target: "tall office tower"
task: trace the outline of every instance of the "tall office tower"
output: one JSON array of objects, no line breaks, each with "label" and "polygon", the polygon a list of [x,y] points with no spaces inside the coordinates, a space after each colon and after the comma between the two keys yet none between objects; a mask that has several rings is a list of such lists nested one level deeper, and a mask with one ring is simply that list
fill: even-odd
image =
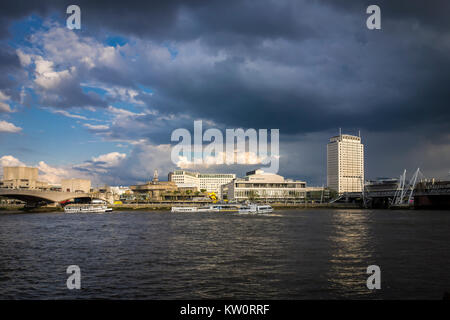
[{"label": "tall office tower", "polygon": [[340,134],[331,138],[327,146],[327,184],[329,188],[335,190],[340,194],[346,192],[361,192],[363,188],[364,178],[364,147],[359,136],[355,136],[343,134]]}]

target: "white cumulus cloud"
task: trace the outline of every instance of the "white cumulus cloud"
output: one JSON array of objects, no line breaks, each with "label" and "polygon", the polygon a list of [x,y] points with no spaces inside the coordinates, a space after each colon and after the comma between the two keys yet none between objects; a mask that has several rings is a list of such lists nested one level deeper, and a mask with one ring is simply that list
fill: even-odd
[{"label": "white cumulus cloud", "polygon": [[7,101],[5,100],[9,100],[10,98],[9,96],[5,94],[0,90],[0,113],[3,112],[12,112],[12,111],[9,104],[5,102]]},{"label": "white cumulus cloud", "polygon": [[99,162],[103,163],[104,168],[105,167],[113,167],[118,165],[122,160],[126,158],[126,153],[112,152],[107,154],[101,155],[98,157],[93,157],[92,159],[93,161],[98,163]]},{"label": "white cumulus cloud", "polygon": [[10,155],[5,155],[0,158],[0,167],[9,166],[25,166],[25,164],[18,159]]},{"label": "white cumulus cloud", "polygon": [[6,121],[0,121],[0,134],[1,132],[10,133],[17,133],[21,131],[23,129],[21,128],[16,126],[12,123],[10,123]]},{"label": "white cumulus cloud", "polygon": [[109,128],[109,126],[107,125],[95,125],[87,124],[88,123],[82,125],[91,130],[98,131],[108,130]]},{"label": "white cumulus cloud", "polygon": [[35,61],[36,67],[36,76],[35,83],[41,87],[47,89],[52,89],[58,87],[61,82],[71,79],[76,69],[75,67],[71,67],[70,70],[54,71],[54,62],[46,60],[40,57]]},{"label": "white cumulus cloud", "polygon": [[38,168],[40,172],[39,179],[50,183],[53,184],[61,183],[61,180],[67,178],[72,178],[73,176],[71,171],[63,168],[53,167],[47,164],[43,161],[40,161],[37,167],[39,167]]}]

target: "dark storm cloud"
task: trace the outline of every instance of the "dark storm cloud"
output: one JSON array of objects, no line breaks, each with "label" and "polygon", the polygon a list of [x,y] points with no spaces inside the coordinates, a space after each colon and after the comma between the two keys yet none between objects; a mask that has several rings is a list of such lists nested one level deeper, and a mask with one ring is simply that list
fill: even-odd
[{"label": "dark storm cloud", "polygon": [[[192,39],[213,33],[238,34],[242,36],[279,37],[295,37],[300,34],[306,35],[310,30],[303,30],[299,27],[301,23],[292,8],[301,7],[301,2],[283,1],[239,1],[235,0],[227,1],[195,0],[185,1],[181,0],[169,1],[101,1],[79,0],[76,4],[80,6],[82,11],[82,23],[89,27],[102,28],[122,33],[163,40],[169,39],[173,40]],[[34,13],[45,16],[50,13],[55,13],[64,16],[67,6],[74,3],[54,0],[34,2],[23,0],[3,2],[0,6],[2,18],[1,35],[7,34],[8,23]]]},{"label": "dark storm cloud", "polygon": [[[175,66],[143,59],[122,69],[97,66],[85,74],[105,84],[136,88],[141,84],[153,91],[153,96],[138,96],[158,117],[148,115],[132,118],[133,126],[124,127],[120,122],[111,126],[110,137],[120,139],[147,137],[154,143],[168,142],[170,131],[177,127],[191,128],[193,119],[210,119],[221,128],[280,128],[284,141],[314,132],[330,132],[340,127],[376,132],[382,142],[389,134],[414,132],[414,137],[423,137],[424,141],[432,137],[446,146],[450,120],[448,84],[450,80],[450,20],[447,16],[450,6],[449,1],[376,1],[382,11],[382,29],[371,31],[366,28],[366,9],[373,1],[320,0],[316,1],[131,1],[78,1],[82,11],[82,33],[104,39],[104,32],[122,35],[132,41],[137,39],[173,47],[175,51],[185,49],[174,60]],[[64,19],[66,6],[70,4],[58,1],[30,2],[26,0],[0,3],[0,36],[6,36],[7,28],[11,22],[33,13],[44,16],[54,12]],[[63,101],[54,105],[62,107],[66,102],[79,100],[76,90],[60,90]],[[187,52],[199,58],[179,63]],[[9,66],[8,57],[0,55],[0,67]],[[396,140],[397,150],[413,148]],[[102,105],[101,101],[85,101],[79,104]],[[147,53],[144,47],[139,53]]]},{"label": "dark storm cloud", "polygon": [[14,94],[10,89],[17,84],[17,79],[11,76],[20,71],[20,63],[18,58],[14,51],[10,50],[9,48],[1,47],[0,50],[0,90],[4,90],[6,94],[10,95]]},{"label": "dark storm cloud", "polygon": [[[398,126],[406,126],[420,114],[420,121],[448,121],[449,115],[446,106],[449,99],[445,84],[450,80],[448,50],[439,49],[441,40],[424,42],[424,38],[432,39],[448,31],[449,21],[446,16],[448,1],[433,1],[424,6],[422,1],[377,1],[382,9],[383,31],[368,31],[365,27],[367,1],[127,1],[78,1],[82,11],[82,23],[89,31],[104,30],[159,41],[174,41],[178,43],[195,39],[212,55],[224,52],[227,56],[226,60],[215,63],[209,70],[184,70],[180,74],[164,72],[143,78],[141,82],[154,88],[156,93],[149,103],[163,114],[188,112],[195,117],[201,117],[221,122],[226,126],[261,127],[277,127],[288,133],[318,131],[338,126],[349,126],[358,121],[363,128],[386,130]],[[66,5],[60,1],[46,1],[37,3],[26,1],[2,2],[0,10],[6,21],[12,21],[31,13],[43,15],[56,12],[64,18]],[[272,81],[261,82],[258,76],[268,77],[274,68],[285,66],[300,74],[304,71],[314,75],[307,77],[280,78],[275,72]],[[114,78],[116,84],[127,85],[127,77],[109,69],[92,71],[101,82]],[[243,75],[249,61],[261,68],[261,62],[267,63],[267,69],[255,74],[251,84]],[[81,93],[82,103],[100,104]],[[343,92],[340,87],[350,87],[349,92]],[[75,95],[74,90],[67,90],[67,94]],[[135,85],[131,79],[128,84]]]},{"label": "dark storm cloud", "polygon": [[[215,63],[209,70],[184,70],[178,74],[165,72],[142,77],[142,82],[155,89],[156,94],[146,102],[162,113],[188,113],[195,117],[215,120],[226,126],[281,128],[284,133],[319,131],[339,126],[352,127],[357,123],[361,128],[391,130],[401,126],[410,126],[413,121],[441,123],[444,128],[449,116],[446,106],[449,99],[445,85],[449,80],[448,50],[439,48],[441,43],[430,40],[447,31],[448,21],[445,17],[447,2],[439,1],[429,3],[425,6],[419,1],[378,2],[382,9],[383,31],[370,31],[365,28],[365,9],[369,3],[346,1],[295,2],[290,1],[260,2],[235,1],[227,2],[202,1],[188,2],[149,2],[129,1],[87,2],[81,1],[82,23],[92,30],[98,27],[128,35],[133,35],[159,41],[183,41],[199,39],[201,45],[213,55],[221,51],[227,54],[226,60]],[[251,83],[242,77],[243,68],[249,62],[270,62],[267,68],[286,66],[299,73],[303,71],[313,73],[311,77],[286,79],[274,77],[271,81],[261,82],[256,73]],[[99,80],[115,79],[116,84],[126,85],[128,79],[112,70],[97,70],[96,75]],[[42,13],[60,8],[50,1],[47,9],[38,8]],[[271,46],[263,45],[266,40],[274,41]],[[298,86],[293,86],[292,81],[299,81]],[[311,87],[310,83],[317,83],[316,88]],[[263,76],[271,73],[265,69]],[[342,88],[350,88],[346,93]]]},{"label": "dark storm cloud", "polygon": [[434,0],[425,2],[420,0],[399,0],[395,1],[387,0],[381,0],[373,1],[369,0],[359,1],[337,0],[320,0],[318,1],[345,12],[357,12],[364,11],[370,5],[376,4],[381,8],[383,20],[408,20],[417,22],[425,26],[430,26],[445,32],[449,31],[450,25],[450,21],[448,18],[448,13],[450,10],[450,2],[445,0]]},{"label": "dark storm cloud", "polygon": [[81,88],[77,79],[72,79],[63,82],[54,88],[44,90],[40,96],[40,103],[43,105],[63,109],[77,107],[97,107],[102,108],[107,107],[107,104],[97,93],[93,92],[84,93]]}]

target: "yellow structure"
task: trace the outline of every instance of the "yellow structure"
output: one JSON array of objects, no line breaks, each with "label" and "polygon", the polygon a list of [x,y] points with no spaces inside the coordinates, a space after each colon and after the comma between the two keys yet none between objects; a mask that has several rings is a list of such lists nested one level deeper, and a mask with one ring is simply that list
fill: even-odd
[{"label": "yellow structure", "polygon": [[215,202],[217,201],[217,194],[216,196],[215,192],[210,192],[209,194],[208,192],[208,197]]}]

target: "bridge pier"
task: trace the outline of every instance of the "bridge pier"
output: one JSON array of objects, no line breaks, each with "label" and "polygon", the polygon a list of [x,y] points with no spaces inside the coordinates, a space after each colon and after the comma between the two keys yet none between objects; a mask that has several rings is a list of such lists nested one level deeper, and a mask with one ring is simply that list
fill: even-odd
[{"label": "bridge pier", "polygon": [[388,197],[377,197],[375,198],[370,198],[369,205],[370,208],[377,209],[385,209],[389,208],[391,199]]}]

